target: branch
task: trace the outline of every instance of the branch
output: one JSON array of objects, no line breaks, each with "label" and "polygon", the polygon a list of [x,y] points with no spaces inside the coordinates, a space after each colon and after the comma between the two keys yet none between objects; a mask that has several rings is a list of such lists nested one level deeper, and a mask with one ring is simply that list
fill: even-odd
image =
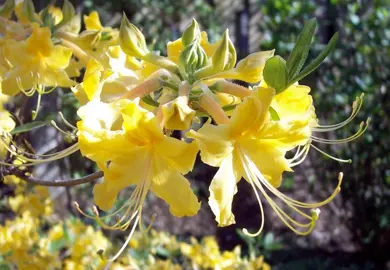
[{"label": "branch", "polygon": [[92,182],[98,179],[99,178],[103,177],[104,173],[101,171],[99,171],[81,178],[61,180],[46,180],[38,179],[32,176],[33,175],[28,175],[23,171],[15,167],[13,167],[4,169],[3,168],[2,177],[9,175],[14,175],[27,182],[36,185],[55,187],[70,187],[86,183]]}]

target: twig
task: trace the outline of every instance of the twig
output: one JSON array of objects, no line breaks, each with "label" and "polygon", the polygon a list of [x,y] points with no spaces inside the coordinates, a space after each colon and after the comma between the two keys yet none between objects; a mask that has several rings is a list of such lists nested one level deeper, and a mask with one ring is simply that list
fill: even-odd
[{"label": "twig", "polygon": [[101,171],[99,171],[81,178],[61,180],[46,180],[38,179],[32,176],[33,175],[28,175],[23,171],[15,167],[11,167],[3,169],[2,174],[3,177],[9,175],[14,175],[27,182],[32,184],[44,186],[57,187],[70,187],[82,184],[91,182],[96,180],[99,178],[103,177],[104,173]]}]

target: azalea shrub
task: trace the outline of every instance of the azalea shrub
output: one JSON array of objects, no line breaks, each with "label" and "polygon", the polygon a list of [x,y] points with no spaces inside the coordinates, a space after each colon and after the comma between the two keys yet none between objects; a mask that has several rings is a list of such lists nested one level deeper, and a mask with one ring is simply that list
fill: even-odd
[{"label": "azalea shrub", "polygon": [[[339,33],[335,34],[312,61],[306,61],[317,24],[314,18],[306,22],[287,59],[282,58],[274,49],[253,53],[239,60],[227,29],[216,43],[209,42],[208,36],[194,18],[178,39],[168,42],[166,46],[167,56],[161,54],[149,47],[143,34],[124,14],[119,29],[102,25],[98,12],[94,11],[82,17],[67,0],[61,8],[51,5],[37,12],[31,0],[16,2],[9,0],[1,8],[0,78],[2,95],[7,102],[20,99],[12,112],[3,111],[1,144],[4,149],[1,164],[3,178],[15,176],[19,182],[46,186],[74,186],[94,182],[92,207],[81,201],[74,201],[74,207],[79,213],[106,231],[125,231],[127,235],[124,244],[113,250],[103,236],[96,231],[95,254],[98,258],[98,265],[115,265],[124,257],[138,233],[147,233],[153,225],[142,221],[145,199],[149,192],[166,202],[172,215],[180,217],[197,215],[201,205],[186,176],[194,167],[198,154],[203,163],[218,168],[210,183],[208,204],[215,217],[216,225],[223,227],[236,223],[232,205],[239,181],[245,181],[252,189],[252,194],[257,200],[261,217],[258,229],[254,231],[242,228],[243,235],[254,238],[262,233],[266,218],[263,209],[263,203],[267,202],[281,222],[298,235],[309,235],[315,228],[316,221],[320,218],[320,208],[331,202],[341,189],[343,174],[334,175],[334,189],[327,198],[320,198],[318,203],[296,201],[279,190],[284,172],[291,172],[304,161],[310,151],[316,151],[337,162],[350,163],[350,159],[343,159],[325,151],[322,145],[336,145],[348,143],[360,137],[367,129],[370,119],[361,123],[356,132],[344,138],[330,139],[323,136],[350,125],[361,109],[364,95],[358,95],[352,105],[350,116],[338,123],[323,125],[319,122],[309,87],[299,82],[319,67],[336,45]],[[64,136],[67,147],[39,155],[30,145],[25,134],[48,123],[36,120],[40,113],[40,101],[55,91],[65,92],[78,102],[77,114],[68,119],[59,111],[60,124],[53,120],[48,122]],[[78,152],[87,160],[95,164],[97,172],[76,179],[58,180],[35,178],[33,168],[38,165],[63,159]],[[216,254],[215,261],[240,263],[240,250],[221,253],[214,241],[207,238],[200,242],[191,239],[192,246],[181,245],[180,251],[192,260],[193,264],[206,268],[214,268],[212,257]],[[95,239],[93,227],[83,227],[76,221],[65,222],[59,227],[52,227],[56,232],[76,241],[85,239],[85,246],[94,249],[87,235]],[[254,264],[254,269],[269,267],[253,254],[242,263]],[[36,109],[26,118],[24,104],[35,97]],[[123,200],[118,200],[118,193],[130,187],[132,192]],[[23,200],[19,198],[9,202],[16,209],[23,208]],[[25,228],[29,236],[35,220],[23,222],[23,214],[21,222],[32,224]],[[9,248],[10,256],[17,256],[16,248]],[[201,256],[203,244],[208,255]],[[37,211],[39,220],[44,210]],[[34,189],[29,192],[45,192]]]}]

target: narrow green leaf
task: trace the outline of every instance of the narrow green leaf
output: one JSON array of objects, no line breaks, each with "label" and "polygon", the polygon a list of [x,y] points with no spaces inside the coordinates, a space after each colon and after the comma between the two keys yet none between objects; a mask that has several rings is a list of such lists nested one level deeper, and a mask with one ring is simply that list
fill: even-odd
[{"label": "narrow green leaf", "polygon": [[36,122],[32,122],[22,125],[21,125],[17,127],[13,130],[10,133],[13,135],[23,133],[39,128],[48,124],[50,122],[46,121],[34,121]]},{"label": "narrow green leaf", "polygon": [[307,58],[310,48],[311,43],[316,29],[317,23],[315,17],[306,23],[302,31],[299,35],[295,45],[288,59],[286,64],[288,72],[288,78],[292,78],[299,74]]},{"label": "narrow green leaf", "polygon": [[288,85],[287,87],[298,81],[302,79],[319,67],[319,66],[325,59],[335,47],[338,39],[339,34],[338,33],[338,32],[333,35],[333,36],[323,51],[309,64],[302,70],[302,72],[290,80],[289,79]]},{"label": "narrow green leaf", "polygon": [[271,120],[275,121],[279,121],[280,119],[279,115],[278,114],[274,108],[270,106],[269,109]]},{"label": "narrow green leaf", "polygon": [[286,87],[288,76],[288,74],[285,60],[281,57],[279,56],[275,56],[269,59],[268,59],[265,65],[263,73],[264,79],[267,84],[272,87],[276,89],[276,93],[283,91]]},{"label": "narrow green leaf", "polygon": [[160,104],[156,101],[149,95],[145,95],[147,96],[142,97],[142,100],[149,105],[156,107],[158,107]]}]

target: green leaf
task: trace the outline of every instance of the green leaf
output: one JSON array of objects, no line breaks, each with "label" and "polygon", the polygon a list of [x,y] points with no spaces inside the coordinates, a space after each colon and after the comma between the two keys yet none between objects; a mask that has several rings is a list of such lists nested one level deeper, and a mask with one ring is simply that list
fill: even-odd
[{"label": "green leaf", "polygon": [[302,31],[299,35],[295,45],[288,59],[286,64],[288,72],[288,78],[292,78],[299,74],[307,58],[310,48],[311,43],[316,29],[317,23],[315,17],[306,23]]},{"label": "green leaf", "polygon": [[22,125],[21,125],[17,127],[13,130],[10,132],[13,136],[14,135],[27,132],[44,126],[51,122],[47,121],[34,121],[36,122],[32,122]]},{"label": "green leaf", "polygon": [[149,95],[145,95],[147,96],[142,97],[142,100],[149,105],[156,107],[158,107],[160,104],[156,101]]},{"label": "green leaf", "polygon": [[280,119],[279,115],[278,114],[274,108],[270,106],[269,109],[270,114],[271,118],[271,120],[275,121],[279,121]]},{"label": "green leaf", "polygon": [[11,267],[6,263],[1,263],[0,266],[0,270],[11,270]]},{"label": "green leaf", "polygon": [[285,60],[281,57],[279,56],[275,56],[269,59],[268,59],[265,65],[263,73],[264,79],[267,84],[272,87],[276,89],[276,93],[279,93],[285,89],[287,84],[288,74]]},{"label": "green leaf", "polygon": [[338,32],[336,32],[331,39],[323,51],[309,64],[303,69],[301,73],[290,80],[289,79],[288,85],[287,87],[298,81],[302,79],[318,68],[320,64],[321,64],[334,48],[336,45],[339,36]]}]

